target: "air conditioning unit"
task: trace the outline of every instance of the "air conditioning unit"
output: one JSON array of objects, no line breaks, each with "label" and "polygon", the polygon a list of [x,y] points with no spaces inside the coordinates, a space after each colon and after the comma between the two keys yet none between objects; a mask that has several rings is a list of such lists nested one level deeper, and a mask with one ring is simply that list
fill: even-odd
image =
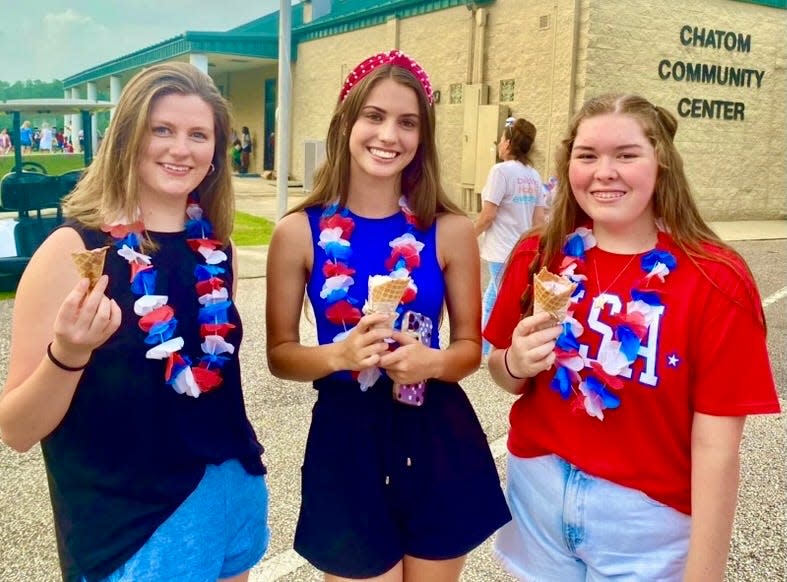
[{"label": "air conditioning unit", "polygon": [[325,140],[313,140],[309,139],[304,141],[304,159],[303,188],[304,192],[311,192],[313,189],[315,172],[325,159]]}]

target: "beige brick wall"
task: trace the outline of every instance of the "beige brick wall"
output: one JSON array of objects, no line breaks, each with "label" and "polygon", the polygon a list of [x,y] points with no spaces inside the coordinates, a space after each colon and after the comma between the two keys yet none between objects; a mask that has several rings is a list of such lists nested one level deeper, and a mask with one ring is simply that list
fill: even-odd
[{"label": "beige brick wall", "polygon": [[510,108],[512,115],[530,120],[538,130],[532,158],[535,167],[545,179],[554,172],[554,149],[566,126],[571,112],[571,74],[574,55],[574,0],[536,0],[525,3],[518,0],[498,0],[490,9],[484,81],[490,85],[490,103],[500,103],[500,81],[512,78],[515,82],[514,100],[501,103]]},{"label": "beige brick wall", "polygon": [[[682,0],[611,2],[604,0],[592,0],[589,9],[589,26],[587,36],[587,96],[613,90],[639,93],[673,112],[680,119],[676,143],[684,158],[687,171],[703,216],[709,220],[779,218],[784,216],[787,193],[785,170],[785,93],[785,33],[787,29],[787,11],[729,0],[686,2]],[[735,87],[661,79],[658,73],[659,62],[663,60],[702,63],[762,70],[766,72],[761,88]],[[747,53],[683,45],[679,36],[682,25],[751,35],[751,51]],[[684,97],[745,103],[745,120],[738,121],[678,116],[678,100]]]},{"label": "beige brick wall", "polygon": [[450,104],[450,84],[465,83],[468,74],[470,31],[472,13],[463,7],[458,7],[403,20],[400,24],[400,49],[418,60],[429,74],[434,89],[441,92],[440,104],[435,104],[436,133],[441,169],[441,181],[446,191],[457,203],[461,203],[461,191],[459,187],[462,155],[463,127],[463,108],[461,104]]}]

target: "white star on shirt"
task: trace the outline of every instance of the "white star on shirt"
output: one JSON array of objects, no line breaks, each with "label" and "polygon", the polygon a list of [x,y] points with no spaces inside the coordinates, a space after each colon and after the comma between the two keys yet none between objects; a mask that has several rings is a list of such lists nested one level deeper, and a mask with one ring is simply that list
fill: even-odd
[{"label": "white star on shirt", "polygon": [[678,366],[680,359],[675,353],[668,355],[668,365],[673,368]]}]

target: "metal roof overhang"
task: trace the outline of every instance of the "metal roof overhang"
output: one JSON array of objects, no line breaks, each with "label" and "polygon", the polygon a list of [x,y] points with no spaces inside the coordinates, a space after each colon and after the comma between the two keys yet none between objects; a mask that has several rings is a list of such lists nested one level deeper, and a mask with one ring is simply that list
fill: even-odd
[{"label": "metal roof overhang", "polygon": [[121,81],[121,85],[125,85],[131,77],[143,68],[159,62],[177,60],[187,61],[191,53],[207,54],[210,75],[218,75],[268,65],[275,65],[278,58],[278,37],[273,35],[215,32],[186,31],[185,33],[86,70],[63,80],[64,90],[90,82],[96,83],[97,90],[109,91],[109,77],[118,76]]},{"label": "metal roof overhang", "polygon": [[106,101],[95,101],[84,99],[62,99],[52,98],[50,99],[21,99],[0,101],[0,111],[10,114],[16,112],[31,114],[71,114],[83,111],[93,112],[109,110],[115,105]]}]

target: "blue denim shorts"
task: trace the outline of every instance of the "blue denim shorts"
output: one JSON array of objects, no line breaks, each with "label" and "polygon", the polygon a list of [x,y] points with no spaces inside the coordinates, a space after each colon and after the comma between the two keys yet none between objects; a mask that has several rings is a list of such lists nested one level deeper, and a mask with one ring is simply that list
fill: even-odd
[{"label": "blue denim shorts", "polygon": [[495,543],[495,553],[506,569],[519,579],[534,582],[558,581],[563,582],[584,581],[591,582],[613,579],[617,581],[653,581],[666,582],[682,580],[687,557],[691,517],[656,501],[639,491],[588,475],[555,455],[524,459],[508,454],[507,498],[514,519],[499,531]]},{"label": "blue denim shorts", "polygon": [[205,582],[234,576],[249,570],[260,561],[268,546],[269,532],[267,523],[268,505],[267,485],[263,476],[249,475],[237,460],[229,460],[220,465],[208,465],[204,476],[194,491],[131,558],[102,582],[135,582],[171,580],[182,582]]}]

